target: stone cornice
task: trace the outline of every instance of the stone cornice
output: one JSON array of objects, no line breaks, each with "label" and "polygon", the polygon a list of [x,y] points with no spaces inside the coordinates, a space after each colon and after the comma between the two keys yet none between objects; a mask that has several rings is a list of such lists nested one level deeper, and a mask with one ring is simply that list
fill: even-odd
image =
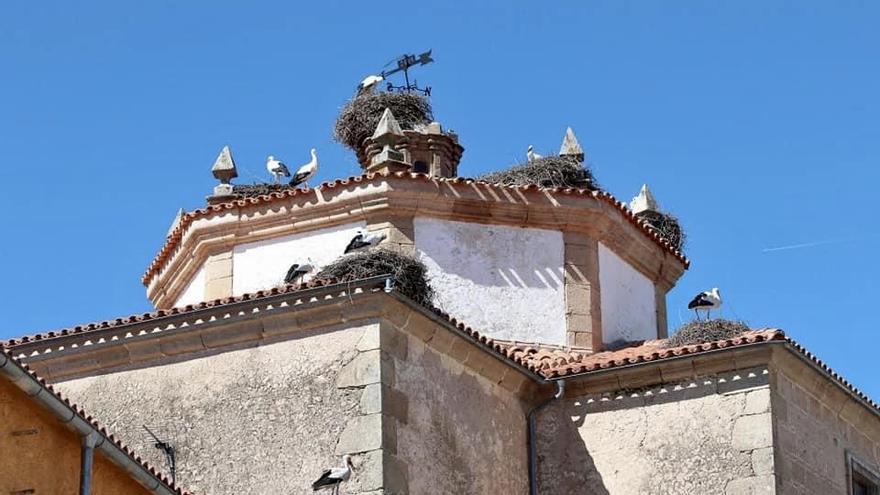
[{"label": "stone cornice", "polygon": [[327,184],[313,190],[296,190],[214,206],[186,214],[144,277],[149,298],[159,307],[169,307],[209,255],[231,250],[235,245],[362,220],[380,219],[390,216],[423,216],[476,223],[495,224],[585,233],[605,244],[650,279],[667,290],[672,287],[687,267],[687,259],[671,248],[623,205],[604,192],[533,187],[506,187],[468,180],[431,178],[422,174],[370,174],[359,178]]}]

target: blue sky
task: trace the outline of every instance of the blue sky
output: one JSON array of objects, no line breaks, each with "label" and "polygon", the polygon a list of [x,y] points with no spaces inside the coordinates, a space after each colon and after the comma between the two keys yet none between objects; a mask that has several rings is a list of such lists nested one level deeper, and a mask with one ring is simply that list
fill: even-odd
[{"label": "blue sky", "polygon": [[[357,82],[401,53],[434,48],[436,63],[413,72],[420,82],[434,87],[435,117],[458,132],[466,149],[460,173],[471,176],[521,160],[528,143],[545,153],[557,150],[566,126],[573,126],[602,185],[626,201],[647,181],[663,207],[679,215],[688,233],[692,266],[668,299],[671,328],[691,317],[683,307],[695,292],[718,285],[726,299],[725,316],[745,319],[754,326],[779,326],[876,399],[880,397],[875,356],[879,233],[874,230],[880,149],[880,29],[880,4],[865,2],[554,2],[552,8],[541,2],[308,2],[169,2],[19,2],[0,5],[0,203],[4,217],[0,259],[0,338],[149,310],[139,277],[154,255],[177,208],[198,208],[215,183],[208,170],[223,144],[230,144],[240,170],[240,184],[264,177],[264,157],[271,153],[294,165],[308,161],[308,148],[317,147],[322,160],[321,181],[358,172],[354,156],[331,140],[332,122]],[[820,242],[799,248],[765,251],[771,248]]]}]

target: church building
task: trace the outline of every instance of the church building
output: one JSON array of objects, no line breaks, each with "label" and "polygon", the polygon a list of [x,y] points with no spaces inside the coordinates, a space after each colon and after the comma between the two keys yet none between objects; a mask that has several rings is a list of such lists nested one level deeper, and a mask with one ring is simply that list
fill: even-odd
[{"label": "church building", "polygon": [[[5,341],[0,374],[4,493],[75,493],[42,489],[40,469],[15,469],[34,438],[57,431],[41,425],[61,403],[71,410],[70,435],[114,448],[97,454],[103,478],[129,477],[113,486],[106,480],[91,493],[305,494],[326,469],[343,466],[343,455],[351,456],[351,476],[327,493],[378,495],[488,494],[877,494],[880,486],[880,407],[777,328],[753,329],[729,338],[675,346],[668,343],[667,295],[688,268],[689,259],[641,214],[657,208],[648,195],[631,207],[596,187],[513,184],[462,178],[458,167],[464,151],[458,135],[435,121],[410,126],[389,106],[356,151],[363,173],[313,186],[239,186],[233,153],[225,147],[211,170],[219,181],[204,207],[179,214],[142,280],[155,311]],[[353,280],[316,279],[313,271],[285,282],[291,263],[308,261],[316,270],[340,259],[358,234],[375,234],[379,246],[422,263],[434,293],[428,302],[411,298],[394,276],[379,273]],[[558,155],[583,163],[584,152],[569,130]],[[142,491],[111,488],[131,481]],[[74,457],[70,476],[79,477],[79,457]],[[64,457],[84,455],[74,447]],[[14,436],[36,428],[38,435]]]}]

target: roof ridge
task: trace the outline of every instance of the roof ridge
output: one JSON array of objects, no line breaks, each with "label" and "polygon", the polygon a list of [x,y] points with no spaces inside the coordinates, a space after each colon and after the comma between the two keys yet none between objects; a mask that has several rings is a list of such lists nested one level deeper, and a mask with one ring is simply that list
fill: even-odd
[{"label": "roof ridge", "polygon": [[521,191],[547,191],[565,194],[577,194],[583,196],[589,196],[602,200],[618,209],[634,225],[652,240],[687,266],[691,263],[681,250],[675,248],[644,220],[636,216],[626,203],[619,201],[607,191],[565,187],[545,187],[532,184],[517,186],[485,181],[473,178],[461,177],[434,177],[424,173],[408,172],[371,172],[356,176],[350,176],[344,179],[339,178],[329,182],[324,182],[314,188],[290,188],[253,197],[243,198],[206,206],[183,214],[181,218],[143,274],[141,280],[144,285],[149,284],[167,258],[182,239],[183,233],[195,219],[234,208],[260,204],[297,196],[304,194],[316,194],[316,192],[377,179],[397,178],[438,183],[463,184],[479,184],[502,189],[513,189]]}]

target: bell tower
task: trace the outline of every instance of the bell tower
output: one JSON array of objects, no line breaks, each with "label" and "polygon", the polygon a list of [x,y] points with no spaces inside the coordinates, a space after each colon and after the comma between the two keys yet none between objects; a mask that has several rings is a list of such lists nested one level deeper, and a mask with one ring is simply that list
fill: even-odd
[{"label": "bell tower", "polygon": [[392,171],[409,171],[427,174],[434,177],[454,177],[458,175],[458,168],[464,149],[459,143],[457,134],[451,131],[444,131],[440,123],[435,121],[411,130],[402,130],[390,108],[386,108],[379,123],[372,136],[364,141],[364,145],[358,156],[361,167],[367,172]]}]

